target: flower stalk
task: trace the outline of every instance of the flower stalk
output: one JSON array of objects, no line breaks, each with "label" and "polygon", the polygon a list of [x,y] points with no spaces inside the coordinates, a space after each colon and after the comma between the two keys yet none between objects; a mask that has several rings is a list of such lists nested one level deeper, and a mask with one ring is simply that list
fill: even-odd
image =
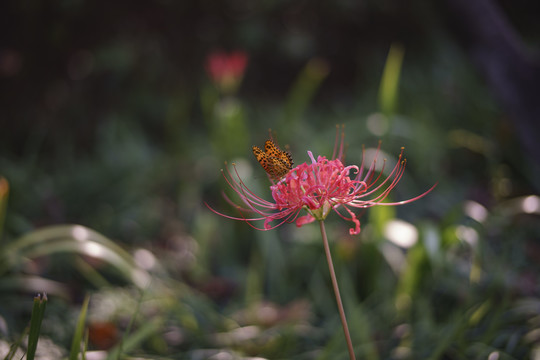
[{"label": "flower stalk", "polygon": [[324,220],[320,220],[319,223],[327,262],[329,269],[333,290],[337,305],[346,341],[348,349],[350,359],[355,360],[355,355],[349,331],[346,317],[344,309],[342,302],[339,288],[334,268],[331,254],[328,240],[324,223]]}]

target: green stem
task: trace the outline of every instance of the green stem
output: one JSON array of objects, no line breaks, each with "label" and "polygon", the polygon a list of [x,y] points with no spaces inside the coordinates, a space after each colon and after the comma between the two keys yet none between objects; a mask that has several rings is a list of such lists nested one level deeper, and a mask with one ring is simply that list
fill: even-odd
[{"label": "green stem", "polygon": [[325,228],[324,221],[320,220],[319,222],[326,256],[330,274],[334,293],[336,300],[340,317],[348,348],[349,356],[351,360],[355,360],[355,356],[353,347],[350,335],[344,310],[336,277],[328,241]]}]

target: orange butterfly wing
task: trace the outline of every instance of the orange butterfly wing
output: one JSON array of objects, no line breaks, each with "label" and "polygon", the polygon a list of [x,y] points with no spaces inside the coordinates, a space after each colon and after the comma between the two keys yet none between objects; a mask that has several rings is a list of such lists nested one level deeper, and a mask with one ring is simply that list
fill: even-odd
[{"label": "orange butterfly wing", "polygon": [[257,146],[253,146],[252,149],[253,153],[255,156],[257,160],[265,170],[266,171],[268,171],[269,167],[268,166],[268,160],[265,152],[264,152],[259,148]]},{"label": "orange butterfly wing", "polygon": [[259,148],[254,145],[252,149],[257,160],[269,175],[273,179],[278,179],[284,176],[292,169],[293,161],[291,156],[288,152],[284,152],[277,147],[272,140],[267,140],[265,143],[265,153]]}]

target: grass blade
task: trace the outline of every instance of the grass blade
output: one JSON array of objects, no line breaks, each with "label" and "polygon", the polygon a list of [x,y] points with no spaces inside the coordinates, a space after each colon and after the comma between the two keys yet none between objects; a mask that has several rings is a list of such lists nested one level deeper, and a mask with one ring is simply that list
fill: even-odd
[{"label": "grass blade", "polygon": [[87,295],[83,303],[76,327],[74,337],[73,339],[69,357],[69,360],[78,360],[78,355],[80,351],[81,344],[83,337],[85,326],[86,317],[89,301],[89,296]]},{"label": "grass blade", "polygon": [[32,360],[34,359],[37,346],[39,339],[41,325],[45,310],[47,302],[47,295],[45,294],[42,296],[38,294],[34,299],[34,302],[32,311],[28,341],[27,360]]},{"label": "grass blade", "polygon": [[13,358],[16,354],[18,349],[20,349],[20,346],[24,338],[27,334],[29,330],[29,327],[26,327],[22,334],[20,336],[15,343],[12,344],[9,351],[4,358],[4,360],[12,360]]},{"label": "grass blade", "polygon": [[62,252],[89,256],[100,259],[114,266],[125,278],[141,288],[145,288],[149,281],[150,277],[146,271],[137,267],[131,255],[111,240],[93,230],[80,225],[58,225],[42,228],[31,232],[22,237],[7,244],[0,255],[0,275],[8,272],[10,268],[20,265],[25,259],[40,257]]}]

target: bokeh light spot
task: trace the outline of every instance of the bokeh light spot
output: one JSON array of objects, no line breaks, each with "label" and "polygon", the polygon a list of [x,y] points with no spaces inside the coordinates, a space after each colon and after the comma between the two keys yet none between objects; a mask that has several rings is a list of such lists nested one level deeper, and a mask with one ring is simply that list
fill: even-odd
[{"label": "bokeh light spot", "polygon": [[74,239],[75,239],[82,242],[85,241],[87,241],[89,237],[89,233],[87,229],[81,226],[74,226],[71,233]]},{"label": "bokeh light spot", "polygon": [[466,215],[480,223],[482,223],[487,219],[488,215],[488,210],[482,205],[477,202],[473,201],[466,201],[464,204],[464,212]]},{"label": "bokeh light spot", "polygon": [[389,127],[389,123],[388,119],[384,114],[378,113],[373,114],[369,115],[366,121],[366,125],[368,130],[372,133],[377,136],[382,136],[387,133]]},{"label": "bokeh light spot", "polygon": [[418,237],[418,232],[416,228],[411,224],[402,220],[390,220],[386,225],[384,229],[384,234],[387,239],[396,245],[403,248],[409,248],[416,244]]},{"label": "bokeh light spot", "polygon": [[154,255],[149,251],[145,249],[139,248],[141,249],[137,249],[134,253],[134,259],[137,265],[142,268],[146,270],[150,270],[154,267],[156,263],[156,259]]},{"label": "bokeh light spot", "polygon": [[478,242],[479,238],[479,236],[476,230],[470,227],[461,225],[456,228],[456,236],[460,239],[468,243],[470,246],[475,247]]},{"label": "bokeh light spot", "polygon": [[522,203],[522,208],[525,213],[530,213],[528,214],[535,213],[539,213],[540,211],[540,199],[538,196],[532,195],[525,198]]},{"label": "bokeh light spot", "polygon": [[93,257],[100,258],[104,255],[104,251],[103,247],[99,244],[92,242],[88,242],[84,244],[84,249],[85,251],[88,255]]}]

